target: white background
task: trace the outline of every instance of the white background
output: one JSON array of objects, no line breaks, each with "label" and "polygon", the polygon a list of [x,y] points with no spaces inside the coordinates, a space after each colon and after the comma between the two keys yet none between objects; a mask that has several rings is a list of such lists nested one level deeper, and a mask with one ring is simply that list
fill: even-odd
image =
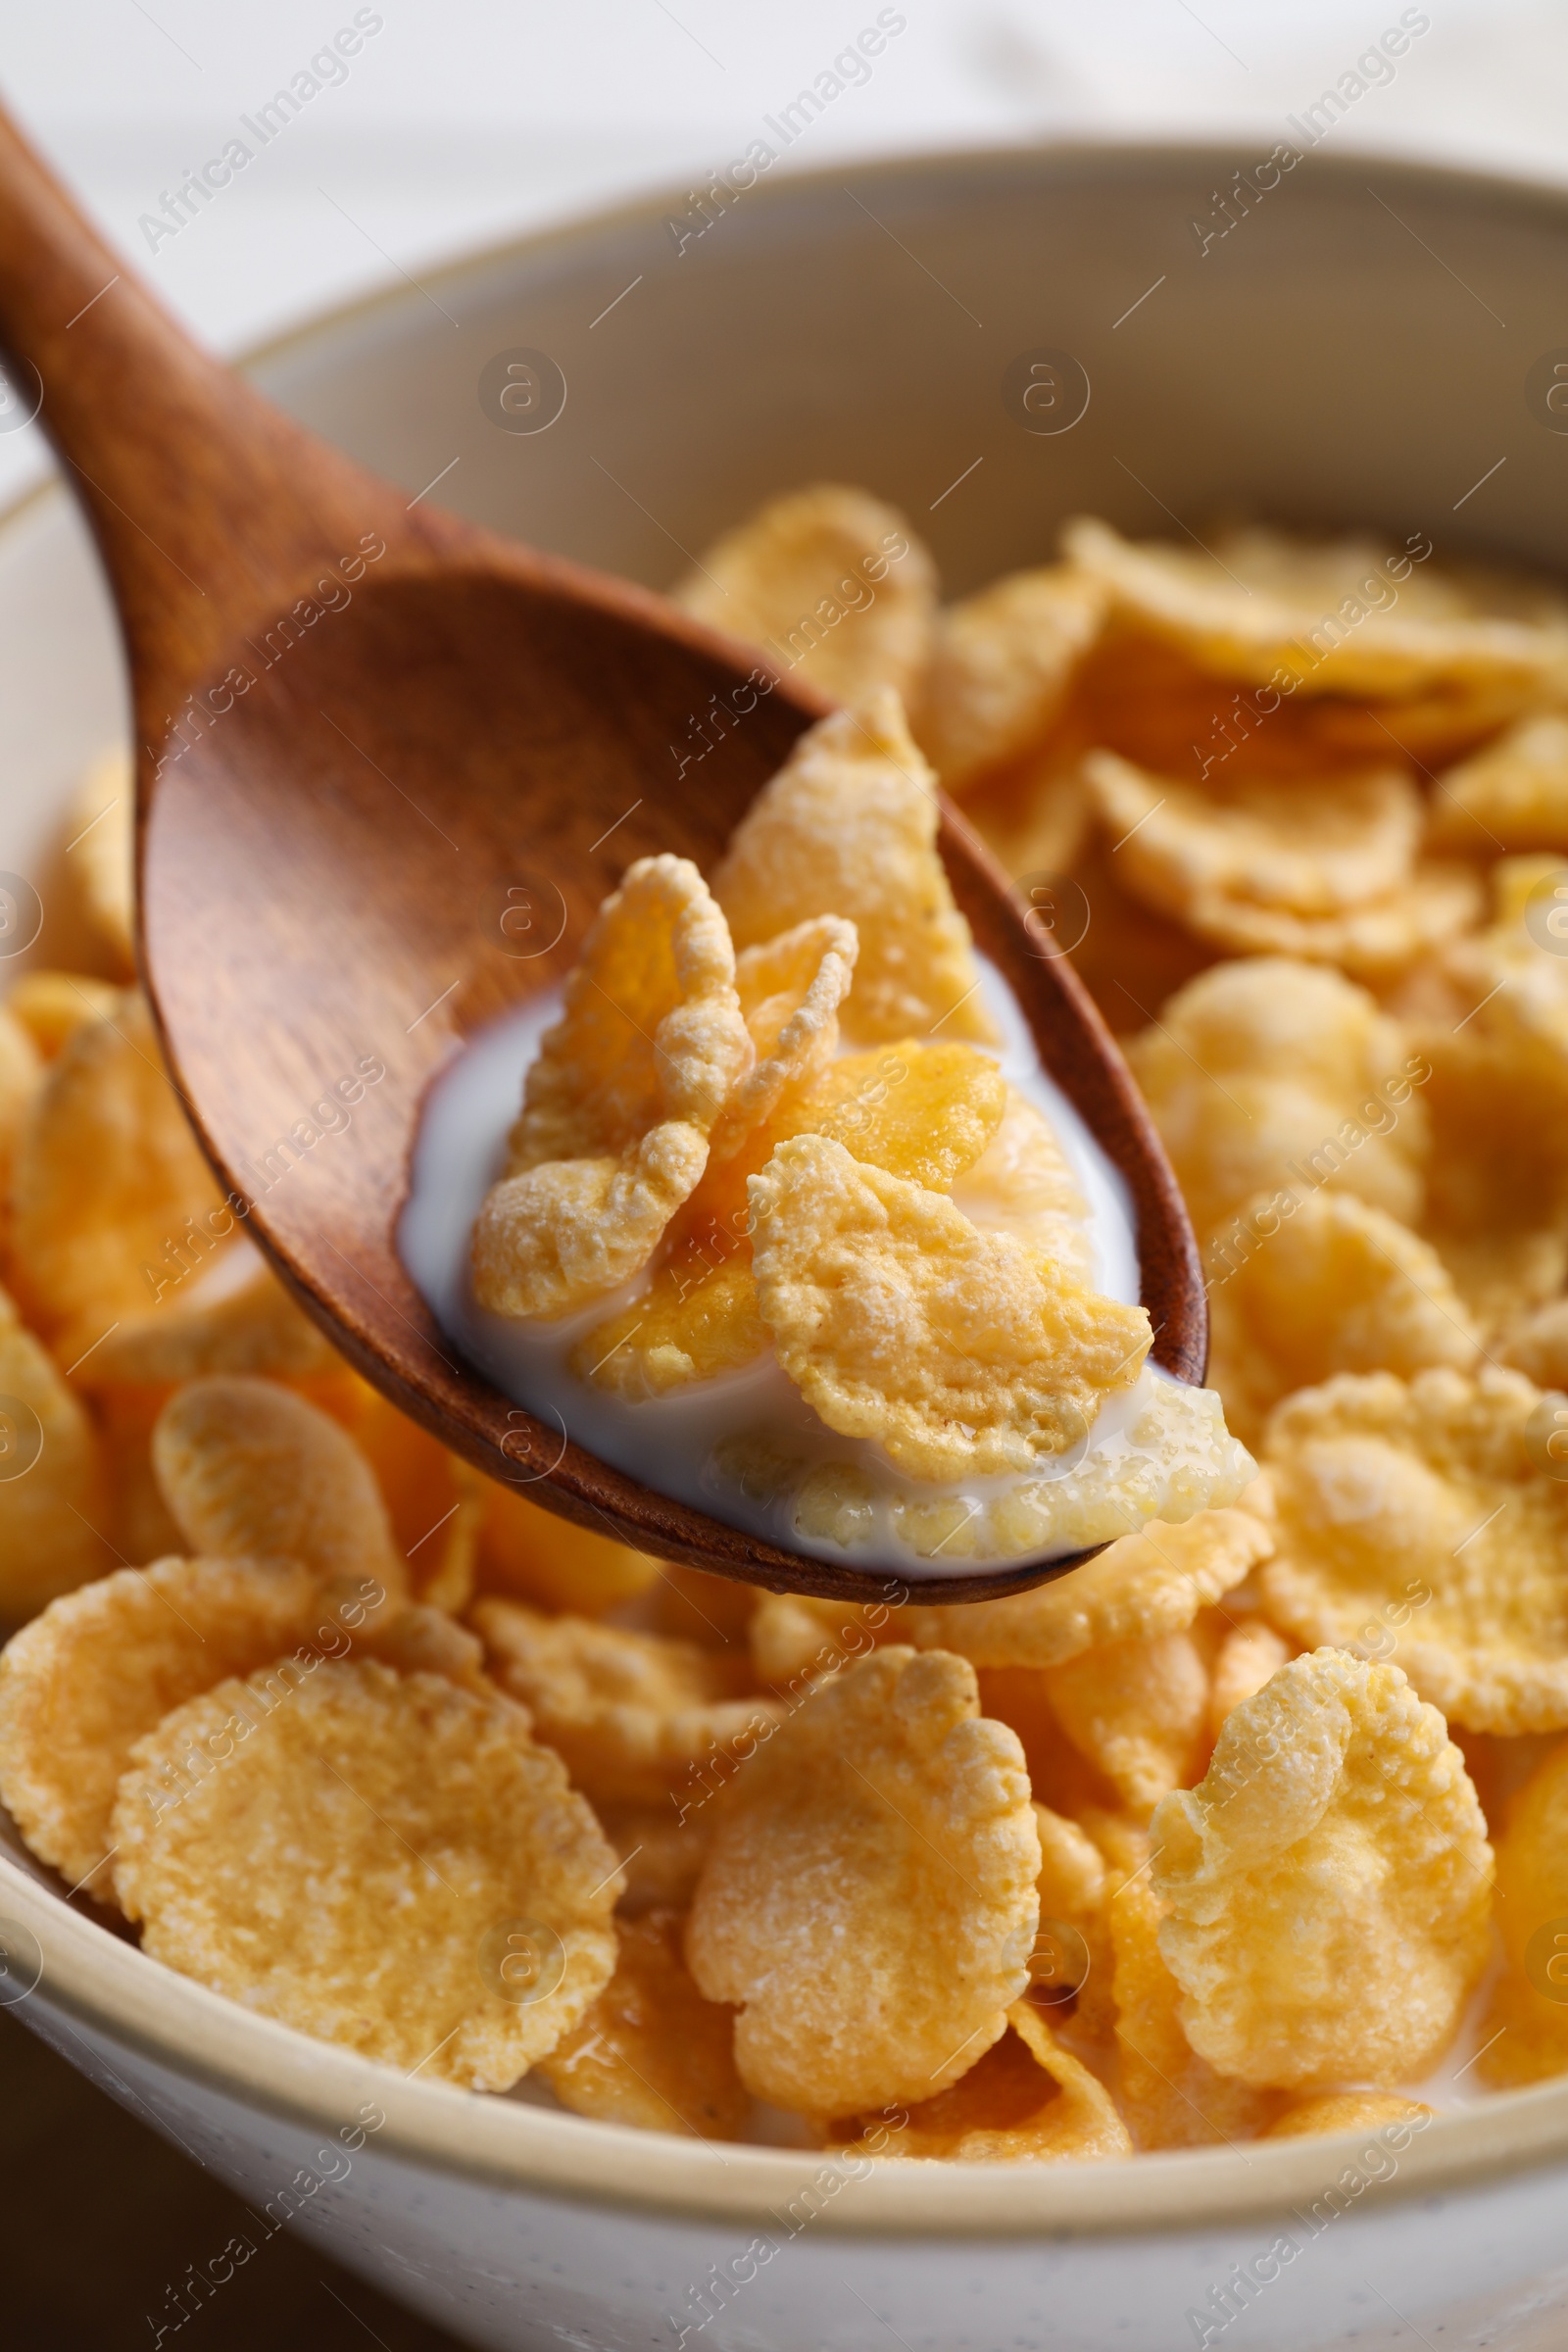
[{"label": "white background", "polygon": [[[473,245],[643,187],[689,182],[731,158],[877,14],[877,0],[378,0],[383,23],[337,86],[323,89],[201,215],[151,252],[138,218],[212,155],[355,14],[352,0],[7,0],[3,96],[114,239],[199,332],[230,352],[352,294]],[[1286,117],[1311,104],[1400,13],[1400,0],[900,0],[907,24],[863,85],[846,91],[792,148],[784,169],[859,153],[1068,133],[1157,132],[1286,135]],[[1568,0],[1429,0],[1430,28],[1334,128],[1335,143],[1430,154],[1568,179]],[[41,460],[31,431],[0,441],[0,495]]]}]

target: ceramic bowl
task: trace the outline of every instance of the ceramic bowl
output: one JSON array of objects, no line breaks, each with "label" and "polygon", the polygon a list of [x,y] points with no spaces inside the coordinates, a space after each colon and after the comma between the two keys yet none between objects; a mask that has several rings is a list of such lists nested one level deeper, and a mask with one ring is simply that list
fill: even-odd
[{"label": "ceramic bowl", "polygon": [[[865,484],[898,502],[936,549],[950,592],[1045,556],[1064,515],[1090,510],[1138,534],[1199,532],[1223,508],[1304,524],[1362,526],[1552,562],[1568,473],[1568,419],[1551,406],[1568,264],[1568,196],[1526,185],[1337,154],[1328,143],[1290,167],[1254,148],[1061,147],[887,162],[791,177],[776,168],[725,200],[650,202],[475,258],[327,319],[256,359],[259,381],[315,427],[416,492],[446,469],[439,495],[492,524],[659,586],[763,494],[821,477]],[[258,2217],[254,2243],[197,2244],[148,2329],[157,2344],[203,2301],[220,2302],[270,2229],[288,2225],[474,2345],[730,2351],[1162,2352],[1210,2343],[1296,2352],[1560,2347],[1568,2322],[1568,2082],[1448,2112],[1400,2151],[1361,2139],[1252,2144],[1096,2168],[881,2166],[634,2132],[399,2075],[298,2035],[168,1972],[66,1900],[13,1839],[0,1865],[0,2000],[105,2087],[241,2191]],[[36,956],[66,962],[77,949],[62,907],[62,802],[83,761],[126,723],[122,665],[88,544],[65,497],[46,489],[0,527],[0,868],[32,881],[47,908]],[[508,381],[557,382],[565,405],[502,403]]]}]

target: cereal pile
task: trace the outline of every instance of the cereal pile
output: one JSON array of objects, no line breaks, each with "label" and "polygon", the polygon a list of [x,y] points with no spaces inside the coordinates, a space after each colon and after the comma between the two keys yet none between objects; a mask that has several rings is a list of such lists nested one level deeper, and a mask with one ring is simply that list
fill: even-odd
[{"label": "cereal pile", "polygon": [[[1048,2162],[1425,2121],[1430,2110],[1568,2067],[1568,610],[1540,584],[1440,564],[1429,542],[1305,544],[1248,528],[1182,550],[1073,524],[1061,560],[939,610],[933,566],[900,516],[863,493],[819,487],[779,501],[710,550],[682,599],[846,702],[796,768],[806,800],[848,725],[919,749],[1011,869],[1047,951],[1069,948],[1126,1047],[1186,1193],[1209,1270],[1214,1387],[1262,1472],[1232,1503],[1149,1522],[1059,1582],[970,1607],[767,1595],[644,1558],[476,1477],[365,1387],[276,1288],[191,1144],[129,972],[123,773],[109,761],[84,788],[81,888],[119,978],[27,972],[1,1004],[0,1613],[0,1795],[35,1856],[153,1956],[254,2010],[422,2076],[658,2130],[916,2158]],[[664,1275],[669,1238],[705,1186],[800,1198],[915,1256],[990,1226],[959,1188],[1014,1123],[993,1181],[1036,1219],[1032,1277],[1060,1300],[1086,1289],[1069,1186],[1009,1103],[976,1030],[928,1030],[963,992],[968,945],[893,794],[878,847],[821,882],[830,841],[763,796],[710,889],[676,858],[645,860],[603,915],[582,967],[660,1012],[641,1060],[579,985],[526,1100],[479,1263],[521,1314],[574,1310],[653,1264],[637,1344],[596,1325],[611,1378],[651,1396],[750,1360],[765,1327],[804,1391],[931,1462],[949,1441],[928,1382],[822,1343],[818,1294],[857,1275],[785,1206],[690,1299]],[[1011,1390],[967,1443],[1040,1442],[1050,1403]],[[910,1075],[868,1120],[852,1062],[894,1042]],[[325,1133],[350,1123],[373,1062],[313,1114]]]}]

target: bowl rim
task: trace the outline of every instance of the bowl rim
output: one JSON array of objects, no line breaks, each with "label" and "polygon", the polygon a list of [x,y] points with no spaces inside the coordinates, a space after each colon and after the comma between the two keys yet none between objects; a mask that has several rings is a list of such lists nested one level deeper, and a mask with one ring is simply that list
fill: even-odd
[{"label": "bowl rim", "polygon": [[[1372,2135],[1364,2132],[1142,2155],[1135,2164],[980,2165],[878,2159],[688,2139],[597,2121],[418,2079],[259,2015],[162,1965],[63,1899],[41,1877],[0,1849],[0,1913],[36,1938],[43,1966],[34,1991],[9,2004],[24,2019],[32,1998],[74,2038],[78,2028],[191,2084],[295,2127],[330,2135],[369,2101],[386,2115],[373,2142],[377,2154],[495,2188],[656,2218],[764,2227],[808,2189],[817,2196],[812,2227],[829,2238],[1015,2239],[1152,2236],[1296,2218],[1325,2195]],[[754,190],[750,216],[821,190],[922,174],[931,182],[1056,172],[1081,183],[1192,167],[1228,172],[1236,140],[1082,137],[892,152],[805,171],[788,167]],[[1380,2205],[1507,2178],[1568,2158],[1568,2079],[1495,2094],[1477,2106],[1434,2118],[1376,2184]],[[1348,184],[1369,170],[1482,210],[1531,213],[1568,229],[1568,189],[1541,178],[1361,148],[1301,158],[1311,178]],[[682,194],[662,185],[456,255],[421,272],[440,285],[661,221]],[[320,311],[247,348],[232,364],[253,374],[410,307],[416,294],[389,284]],[[0,539],[6,544],[66,495],[54,469],[0,510]]]}]

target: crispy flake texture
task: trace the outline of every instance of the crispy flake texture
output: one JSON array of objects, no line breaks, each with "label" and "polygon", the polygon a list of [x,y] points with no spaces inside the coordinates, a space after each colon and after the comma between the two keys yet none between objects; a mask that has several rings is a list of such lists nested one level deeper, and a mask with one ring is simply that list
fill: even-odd
[{"label": "crispy flake texture", "polygon": [[662,1909],[617,1924],[618,1951],[614,1975],[574,2032],[539,2064],[539,2071],[564,2105],[579,2115],[710,2140],[739,2139],[751,2107],[732,2055],[732,2012],[702,1997],[685,1967],[681,1946],[683,1921],[679,1913]]},{"label": "crispy flake texture", "polygon": [[852,2116],[889,2101],[930,2097],[954,2083],[1005,2030],[1007,2006],[1024,1991],[1038,1906],[1039,1840],[1020,1748],[1013,1733],[979,1716],[973,1668],[954,1656],[896,1647],[862,1660],[810,1694],[740,1774],[727,1796],[692,1909],[685,1947],[694,1978],[707,1998],[740,2004],[734,2047],[742,2079],[756,2095],[809,2113]]},{"label": "crispy flake texture", "polygon": [[164,1495],[191,1550],[213,1556],[294,1559],[322,1579],[351,1575],[374,1578],[393,1596],[407,1591],[407,1567],[394,1544],[384,1502],[366,1458],[337,1421],[292,1392],[270,1381],[224,1375],[194,1382],[176,1392],[161,1415],[153,1436],[153,1461]]},{"label": "crispy flake texture", "polygon": [[[505,2090],[577,2026],[613,1972],[618,1870],[587,1804],[569,1788],[560,1758],[531,1740],[519,1711],[423,1673],[401,1677],[375,1662],[325,1663],[296,1687],[268,1691],[268,1675],[228,1681],[172,1712],[132,1752],[114,1815],[116,1892],[152,1957],[263,2014],[401,2068],[473,2089]],[[219,1760],[172,1803],[170,1780],[196,1751]]]},{"label": "crispy flake texture", "polygon": [[852,2152],[895,2158],[1025,2163],[1116,2161],[1133,2155],[1132,2143],[1106,2087],[1054,2034],[1044,2016],[1025,1999],[1007,2010],[1008,2030],[955,2085],[903,2111],[907,2120],[879,2125],[862,2118],[860,2132],[847,2144]]},{"label": "crispy flake texture", "polygon": [[1111,754],[1098,753],[1085,763],[1091,789],[1128,889],[1149,906],[1232,955],[1279,954],[1343,967],[1361,977],[1386,978],[1475,923],[1482,904],[1478,880],[1464,865],[1413,861],[1424,811],[1414,784],[1403,770],[1383,768],[1307,779],[1238,778],[1222,798],[1139,769]]},{"label": "crispy flake texture", "polygon": [[10,1220],[11,1175],[17,1145],[42,1081],[43,1061],[32,1034],[15,1012],[15,992],[0,1008],[0,1246]]},{"label": "crispy flake texture", "polygon": [[317,1583],[304,1569],[291,1564],[170,1558],[147,1569],[122,1569],[53,1601],[0,1651],[0,1794],[32,1850],[70,1882],[112,1901],[107,1858],[118,1783],[135,1744],[174,1708],[229,1676],[244,1676],[309,1642],[320,1623],[336,1654],[349,1647],[344,1628],[316,1609]]},{"label": "crispy flake texture", "polygon": [[902,1468],[928,1479],[1024,1469],[1075,1443],[1104,1397],[1133,1384],[1151,1341],[1147,1313],[1090,1292],[1042,1251],[1005,1234],[980,1232],[943,1196],[860,1163],[827,1138],[805,1136],[783,1144],[751,1189],[755,1216],[754,1262],[760,1310],[785,1369],[826,1423],[847,1436],[875,1438]]},{"label": "crispy flake texture", "polygon": [[506,1600],[479,1602],[473,1614],[498,1682],[529,1708],[540,1737],[561,1752],[575,1782],[597,1802],[661,1803],[678,1786],[694,1782],[694,1766],[711,1756],[743,1758],[768,1737],[782,1710],[772,1698],[755,1695],[747,1659],[728,1659],[694,1643],[565,1616],[549,1618]]},{"label": "crispy flake texture", "polygon": [[1139,2148],[1148,2151],[1229,2143],[1252,2137],[1270,2122],[1279,2101],[1270,2094],[1217,2071],[1196,2050],[1182,2027],[1180,1989],[1160,1952],[1161,1904],[1146,1871],[1129,1861],[1110,1896],[1106,1912],[1112,1952],[1114,2024],[1123,2108]]},{"label": "crispy flake texture", "polygon": [[1487,1959],[1493,1860],[1479,1802],[1440,1713],[1417,1698],[1400,1670],[1323,1649],[1294,1660],[1229,1718],[1202,1785],[1167,1797],[1154,1816],[1154,1887],[1168,1905],[1159,1949],[1182,1989],[1181,2020],[1192,2046],[1216,2067],[1252,2084],[1329,2090],[1348,2081],[1388,2087],[1421,2075],[1446,2048]]},{"label": "crispy flake texture", "polygon": [[945,788],[957,792],[969,789],[990,772],[1018,760],[1040,743],[1058,715],[1078,662],[1099,632],[1107,597],[1102,583],[1069,564],[1008,574],[978,594],[947,610],[938,625],[935,656],[919,707],[916,732]]},{"label": "crispy flake texture", "polygon": [[1074,1747],[1102,1772],[1133,1816],[1146,1820],[1161,1797],[1196,1778],[1206,1758],[1210,1689],[1203,1659],[1190,1633],[1178,1631],[1124,1640],[1092,1649],[1046,1673],[1046,1689],[1057,1723]]},{"label": "crispy flake texture", "polygon": [[1178,646],[1204,669],[1307,696],[1413,697],[1440,691],[1501,694],[1517,707],[1561,683],[1568,668],[1568,612],[1555,589],[1475,566],[1439,565],[1427,540],[1424,555],[1355,539],[1313,543],[1253,526],[1221,533],[1201,552],[1159,542],[1131,544],[1102,522],[1083,518],[1062,533],[1063,552],[1103,583],[1120,615]]},{"label": "crispy flake texture", "polygon": [[1012,1596],[970,1604],[871,1606],[796,1594],[760,1597],[750,1620],[753,1655],[760,1677],[774,1688],[857,1653],[875,1641],[952,1650],[981,1667],[1055,1668],[1095,1648],[1181,1632],[1270,1554],[1274,1540],[1260,1520],[1245,1509],[1201,1510],[1178,1526],[1152,1521],[1139,1533],[1121,1538],[1072,1573]]},{"label": "crispy flake texture", "polygon": [[1426,1125],[1418,1088],[1430,1068],[1367,991],[1336,972],[1280,956],[1225,963],[1194,979],[1161,1009],[1158,1022],[1129,1043],[1128,1056],[1173,1163],[1200,1238],[1210,1235],[1256,1194],[1334,1182],[1411,1225],[1420,1215]]},{"label": "crispy flake texture", "polygon": [[10,1473],[0,1478],[0,1625],[22,1620],[50,1600],[113,1567],[115,1554],[99,1531],[107,1525],[103,1454],[94,1427],[43,1346],[21,1322],[9,1297],[0,1290],[0,1469]]},{"label": "crispy flake texture", "polygon": [[940,1029],[943,1039],[988,1042],[993,1037],[967,925],[956,907],[936,845],[938,814],[935,777],[909,735],[896,696],[881,692],[852,711],[838,712],[806,732],[736,828],[712,885],[741,950],[770,938],[783,926],[832,912],[855,922],[860,945],[854,985],[841,1010],[844,1035],[867,1046]]},{"label": "crispy flake texture", "polygon": [[1257,1445],[1270,1409],[1284,1396],[1340,1373],[1386,1369],[1407,1377],[1434,1364],[1468,1370],[1478,1355],[1479,1332],[1436,1250],[1396,1219],[1349,1193],[1326,1186],[1322,1191],[1257,1196],[1239,1212],[1238,1231],[1251,1253],[1242,1256],[1236,1233],[1216,1238],[1209,1250],[1210,1380],[1224,1397],[1228,1423],[1247,1444]]},{"label": "crispy flake texture", "polygon": [[516,1317],[558,1317],[630,1278],[649,1260],[671,1216],[695,1188],[708,1162],[710,1130],[756,1055],[735,989],[735,959],[724,919],[692,862],[666,855],[637,861],[602,907],[566,985],[563,1017],[546,1035],[526,1077],[523,1109],[511,1135],[507,1175],[491,1190],[475,1225],[472,1253],[476,1297],[493,1311]]},{"label": "crispy flake texture", "polygon": [[1405,1383],[1391,1374],[1345,1375],[1286,1400],[1272,1417],[1266,1450],[1276,1497],[1276,1553],[1260,1573],[1269,1617],[1305,1645],[1331,1642],[1362,1657],[1397,1657],[1416,1689],[1453,1723],[1508,1736],[1568,1726],[1568,1488],[1535,1431],[1543,1398],[1520,1374],[1489,1366],[1473,1377],[1432,1369]]},{"label": "crispy flake texture", "polygon": [[737,989],[757,1056],[755,1066],[734,1088],[714,1128],[707,1173],[667,1228],[663,1256],[644,1290],[622,1311],[587,1333],[572,1351],[572,1364],[581,1376],[630,1398],[653,1396],[743,1366],[764,1350],[768,1339],[758,1314],[750,1262],[747,1180],[767,1158],[774,1138],[799,1123],[800,1107],[832,1066],[838,1040],[838,1008],[850,986],[857,951],[855,927],[835,917],[818,917],[743,954],[737,960]]},{"label": "crispy flake texture", "polygon": [[797,669],[833,699],[852,703],[884,686],[908,699],[918,687],[929,660],[935,615],[936,576],[930,557],[899,512],[858,488],[822,483],[774,499],[708,549],[699,564],[675,586],[675,602],[714,628],[757,645],[783,670]]},{"label": "crispy flake texture", "polygon": [[202,1227],[222,1205],[169,1077],[145,1004],[136,992],[126,992],[107,1018],[82,1023],[51,1066],[18,1144],[14,1171],[13,1267],[24,1308],[68,1363],[121,1321],[145,1316],[175,1270],[169,1246],[184,1241],[193,1223],[202,1250],[209,1247]]}]

